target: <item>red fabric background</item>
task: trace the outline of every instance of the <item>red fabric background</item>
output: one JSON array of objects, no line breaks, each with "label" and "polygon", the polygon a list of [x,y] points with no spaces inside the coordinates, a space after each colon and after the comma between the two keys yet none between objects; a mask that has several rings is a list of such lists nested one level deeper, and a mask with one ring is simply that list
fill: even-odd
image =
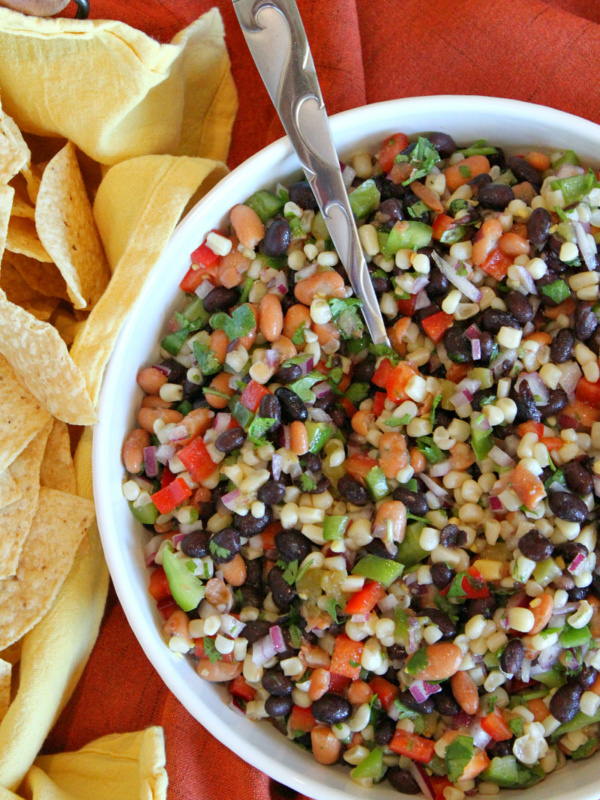
[{"label": "red fabric background", "polygon": [[[424,2],[412,0],[299,0],[326,104],[330,113],[377,101],[406,96],[459,93],[503,96],[549,105],[600,122],[600,89],[596,88],[600,60],[600,4],[582,0],[478,0]],[[244,800],[281,800],[296,796],[235,757],[201,728],[164,686],[134,638],[116,598],[111,593],[99,640],[74,695],[46,742],[45,753],[76,749],[101,735],[142,729],[153,723],[165,727],[170,800],[213,800],[216,796]],[[234,76],[241,100],[234,132],[229,166],[235,166],[283,133],[247,50],[230,0],[216,0],[224,19]],[[92,18],[111,18],[123,20],[164,42],[214,4],[211,0],[91,0]]]}]

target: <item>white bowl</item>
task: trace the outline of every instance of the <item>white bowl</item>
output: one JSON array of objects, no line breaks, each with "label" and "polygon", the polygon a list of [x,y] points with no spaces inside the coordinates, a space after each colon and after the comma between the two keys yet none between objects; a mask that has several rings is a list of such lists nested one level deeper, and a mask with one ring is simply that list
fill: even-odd
[{"label": "white bowl", "polygon": [[[161,620],[147,591],[148,571],[144,564],[142,543],[148,541],[148,533],[134,520],[120,491],[123,472],[120,456],[122,441],[134,426],[142,394],[134,379],[139,368],[156,360],[161,332],[174,309],[181,306],[178,284],[190,263],[189,256],[209,230],[220,226],[231,207],[261,188],[270,188],[298,173],[299,164],[286,138],[280,140],[259,152],[221,181],[180,223],[140,295],[120,335],[105,376],[94,439],[93,460],[94,490],[98,520],[104,550],[115,587],[134,634],[163,680],[188,711],[218,739],[247,762],[294,789],[316,800],[348,800],[352,798],[398,798],[398,794],[386,783],[372,790],[363,789],[349,780],[349,769],[324,767],[266,723],[253,723],[228,708],[226,689],[199,679],[191,661],[173,655],[160,637]],[[376,146],[386,135],[401,131],[409,135],[435,130],[448,132],[460,143],[483,138],[494,144],[511,147],[527,145],[574,149],[584,161],[597,166],[600,152],[600,127],[588,121],[553,109],[515,101],[482,97],[434,96],[392,101],[359,108],[336,115],[331,121],[337,147],[342,159],[364,146]],[[599,757],[571,764],[524,793],[528,800],[546,800],[550,795],[566,800],[596,800],[600,795]],[[513,800],[517,795],[504,790],[498,797]]]}]

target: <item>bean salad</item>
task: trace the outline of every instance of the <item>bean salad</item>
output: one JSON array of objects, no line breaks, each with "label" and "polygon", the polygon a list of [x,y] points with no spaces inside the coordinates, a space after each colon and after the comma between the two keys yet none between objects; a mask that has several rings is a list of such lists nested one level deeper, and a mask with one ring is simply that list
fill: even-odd
[{"label": "bean salad", "polygon": [[267,719],[322,764],[347,764],[352,780],[367,787],[385,780],[400,792],[444,800],[531,786],[568,762],[593,756],[600,742],[600,572],[597,568],[597,499],[600,495],[600,263],[600,182],[571,149],[546,153],[526,148],[511,155],[483,140],[460,146],[445,132],[409,138],[401,132],[384,139],[376,152],[357,152],[342,169],[361,240],[392,347],[372,344],[308,181],[257,192],[231,209],[227,225],[206,234],[179,286],[186,295],[160,343],[160,355],[136,376],[143,395],[137,422],[123,444],[124,494],[132,513],[150,532],[145,548],[150,592],[164,618],[164,636],[172,652],[191,656],[204,679],[227,683],[232,708],[254,720]]}]

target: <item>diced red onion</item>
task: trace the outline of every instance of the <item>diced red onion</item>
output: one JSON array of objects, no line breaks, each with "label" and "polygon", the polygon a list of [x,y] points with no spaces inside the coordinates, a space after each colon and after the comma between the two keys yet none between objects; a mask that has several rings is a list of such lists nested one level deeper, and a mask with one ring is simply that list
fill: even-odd
[{"label": "diced red onion", "polygon": [[462,392],[453,395],[450,399],[450,401],[461,417],[469,413],[470,407],[470,400],[468,400]]},{"label": "diced red onion", "polygon": [[157,370],[167,377],[169,377],[171,370],[169,367],[163,365],[155,364],[154,363],[153,368]]},{"label": "diced red onion", "polygon": [[471,324],[467,329],[465,333],[470,340],[479,339],[481,335],[481,329],[475,324]]},{"label": "diced red onion", "polygon": [[318,398],[322,397],[327,394],[331,394],[331,387],[327,382],[323,381],[316,384],[311,388],[316,397]]},{"label": "diced red onion", "polygon": [[547,404],[549,397],[549,391],[545,384],[537,372],[521,372],[518,377],[515,386],[517,391],[524,381],[528,384],[532,394],[535,398],[535,405],[542,406]]},{"label": "diced red onion", "polygon": [[432,465],[429,470],[430,475],[433,477],[442,477],[446,475],[450,472],[452,468],[450,460],[445,461],[437,464]]},{"label": "diced red onion", "polygon": [[290,477],[295,478],[299,478],[302,473],[302,468],[298,461],[290,465],[289,469],[289,473]]},{"label": "diced red onion", "polygon": [[200,299],[204,299],[209,294],[210,294],[215,287],[210,281],[205,279],[200,284],[195,291],[195,293]]},{"label": "diced red onion", "polygon": [[331,423],[332,419],[330,415],[322,409],[320,408],[309,407],[308,412],[310,419],[316,421],[316,422]]},{"label": "diced red onion", "polygon": [[415,279],[412,286],[411,295],[417,294],[423,290],[429,283],[429,277],[425,275],[421,275]]},{"label": "diced red onion", "polygon": [[276,653],[284,652],[287,648],[286,644],[284,640],[283,633],[281,627],[277,625],[275,625],[270,628],[270,633]]},{"label": "diced red onion", "polygon": [[483,749],[488,745],[492,737],[484,731],[481,725],[481,720],[475,717],[469,728],[469,735],[472,737],[474,746]]},{"label": "diced red onion", "polygon": [[296,272],[296,283],[305,278],[312,276],[316,271],[318,266],[317,262],[313,262],[300,270]]},{"label": "diced red onion", "polygon": [[497,465],[503,467],[507,467],[514,466],[515,463],[511,456],[503,451],[498,446],[494,445],[489,452],[488,455]]},{"label": "diced red onion", "polygon": [[379,609],[384,613],[392,609],[397,606],[399,602],[396,596],[392,594],[388,594],[377,603]]},{"label": "diced red onion", "polygon": [[351,187],[353,181],[356,176],[356,172],[350,165],[346,165],[343,169],[342,175],[345,187],[348,189]]},{"label": "diced red onion", "polygon": [[451,283],[469,299],[473,302],[478,302],[481,298],[481,291],[471,282],[467,276],[462,276],[457,274],[458,261],[457,260],[451,265],[443,259],[433,250],[432,257],[439,269]]},{"label": "diced red onion", "polygon": [[456,730],[457,729],[463,727],[468,727],[470,724],[472,719],[470,715],[464,711],[461,710],[452,716],[451,721],[452,728]]},{"label": "diced red onion", "polygon": [[240,621],[230,614],[223,614],[221,617],[221,623],[220,632],[232,638],[237,638],[245,627],[245,623]]},{"label": "diced red onion", "polygon": [[224,412],[220,412],[216,414],[213,425],[215,432],[219,434],[223,433],[227,431],[231,422],[231,414]]},{"label": "diced red onion", "polygon": [[137,475],[132,478],[138,486],[139,486],[141,490],[150,493],[152,493],[154,489],[154,484],[149,480],[145,476]]},{"label": "diced red onion", "polygon": [[158,466],[156,456],[156,446],[150,446],[143,449],[145,472],[148,477],[155,477],[158,473]]},{"label": "diced red onion", "polygon": [[229,697],[228,705],[231,710],[238,715],[244,717],[246,716],[245,711],[240,703],[240,699],[236,697],[231,695]]},{"label": "diced red onion", "polygon": [[490,364],[490,368],[493,374],[494,379],[497,380],[505,373],[505,365],[512,367],[517,358],[518,353],[516,349],[509,349],[500,353]]},{"label": "diced red onion", "polygon": [[539,655],[536,666],[531,668],[531,675],[532,677],[551,668],[557,661],[563,647],[557,642],[556,644],[542,650]]},{"label": "diced red onion", "polygon": [[562,375],[558,382],[567,394],[570,400],[573,400],[576,388],[582,376],[582,373],[580,368],[576,361],[569,361],[562,364],[557,365],[560,370]]},{"label": "diced red onion", "polygon": [[175,446],[166,444],[162,444],[156,448],[156,458],[158,462],[164,465],[168,463],[175,454]]},{"label": "diced red onion", "polygon": [[470,402],[472,398],[476,391],[480,388],[481,384],[480,380],[472,378],[463,378],[457,386],[457,390],[462,391]]},{"label": "diced red onion", "polygon": [[489,505],[490,509],[494,512],[503,512],[504,508],[503,504],[499,497],[495,496],[489,496]]},{"label": "diced red onion", "polygon": [[291,448],[290,447],[291,439],[290,427],[286,425],[283,425],[281,431],[282,446],[287,449]]},{"label": "diced red onion", "polygon": [[149,566],[155,563],[155,556],[163,540],[163,535],[156,535],[150,539],[148,543],[144,547],[144,553],[146,566]]},{"label": "diced red onion", "polygon": [[594,493],[598,496],[600,496],[600,477],[594,476],[593,475],[594,489]]},{"label": "diced red onion", "polygon": [[351,622],[357,624],[359,624],[367,622],[369,618],[369,614],[353,614],[351,617]]},{"label": "diced red onion", "polygon": [[236,513],[246,513],[251,502],[250,498],[243,494],[239,489],[236,489],[225,495],[221,499],[226,508]]},{"label": "diced red onion", "polygon": [[262,666],[275,656],[277,652],[275,645],[270,632],[269,634],[258,641],[254,643],[252,650],[252,662],[258,666]]},{"label": "diced red onion", "polygon": [[404,581],[407,586],[417,583],[418,577],[416,572],[413,572],[408,574],[404,577]]},{"label": "diced red onion", "polygon": [[265,361],[269,367],[273,368],[277,368],[279,364],[280,360],[280,355],[279,351],[272,349],[268,349],[265,354]]},{"label": "diced red onion", "polygon": [[172,542],[175,549],[182,542],[186,535],[186,534],[180,532],[175,534],[174,534],[172,538]]},{"label": "diced red onion", "polygon": [[409,691],[418,703],[426,702],[424,701],[430,696],[442,691],[441,685],[437,684],[433,684],[426,681],[419,680],[415,680],[409,688]]},{"label": "diced red onion", "polygon": [[187,429],[184,425],[177,425],[168,432],[168,437],[169,441],[174,442],[180,441],[185,439],[189,437],[189,433]]},{"label": "diced red onion", "polygon": [[556,173],[556,178],[560,179],[577,175],[583,174],[585,170],[581,167],[575,165],[569,164],[563,164]]},{"label": "diced red onion", "polygon": [[448,492],[443,487],[439,485],[434,481],[427,475],[425,473],[421,473],[419,476],[425,484],[437,497],[444,498],[448,496]]},{"label": "diced red onion", "polygon": [[578,553],[575,557],[571,563],[567,568],[569,572],[574,574],[577,573],[579,567],[585,562],[587,557],[582,553]]},{"label": "diced red onion", "polygon": [[472,424],[473,429],[480,431],[486,432],[486,431],[490,430],[491,426],[488,420],[484,417],[482,418],[477,418]]},{"label": "diced red onion", "polygon": [[481,357],[481,341],[478,339],[471,339],[472,356],[473,360],[479,360]]},{"label": "diced red onion", "polygon": [[534,295],[538,294],[536,285],[531,275],[525,267],[517,264],[513,264],[513,268],[518,273],[520,285],[526,290],[527,294]]},{"label": "diced red onion", "polygon": [[419,763],[413,761],[410,766],[410,772],[417,783],[426,800],[435,800],[437,796],[430,779],[425,770]]},{"label": "diced red onion", "polygon": [[283,458],[280,454],[274,453],[271,460],[273,479],[277,481],[280,478],[282,469]]},{"label": "diced red onion", "polygon": [[312,355],[306,359],[306,360],[299,364],[301,371],[302,376],[306,376],[314,367],[314,359]]}]

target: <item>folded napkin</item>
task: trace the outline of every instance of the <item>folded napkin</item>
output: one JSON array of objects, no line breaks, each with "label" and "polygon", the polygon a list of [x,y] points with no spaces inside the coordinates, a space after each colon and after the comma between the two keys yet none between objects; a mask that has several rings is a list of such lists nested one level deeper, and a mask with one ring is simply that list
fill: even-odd
[{"label": "folded napkin", "polygon": [[[159,257],[184,209],[224,175],[231,129],[237,106],[219,11],[211,9],[164,46],[120,22],[32,19],[0,8],[0,92],[3,106],[27,133],[70,138],[87,157],[110,166],[98,190],[93,209],[112,274],[110,285],[78,332],[71,354],[85,376],[92,400],[97,399],[103,371],[120,328],[144,280]],[[73,568],[48,614],[22,641],[18,688],[0,728],[0,800],[22,796],[39,800],[160,800],[166,796],[167,779],[162,731],[154,727],[140,733],[108,735],[73,753],[41,757],[32,765],[48,733],[76,686],[97,637],[109,582],[95,523],[81,546]],[[92,500],[91,459],[92,429],[85,428],[75,458],[78,495]],[[105,691],[111,692],[113,670],[105,674]]]}]

